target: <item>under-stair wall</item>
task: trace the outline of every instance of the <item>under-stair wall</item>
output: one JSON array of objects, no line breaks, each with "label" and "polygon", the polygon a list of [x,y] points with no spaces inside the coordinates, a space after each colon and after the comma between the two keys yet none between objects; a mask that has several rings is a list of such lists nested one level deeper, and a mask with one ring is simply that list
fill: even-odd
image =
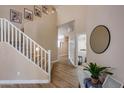
[{"label": "under-stair wall", "polygon": [[49,82],[48,77],[49,76],[45,73],[33,63],[22,55],[17,52],[13,47],[6,43],[0,43],[0,84],[21,83],[47,83]]}]

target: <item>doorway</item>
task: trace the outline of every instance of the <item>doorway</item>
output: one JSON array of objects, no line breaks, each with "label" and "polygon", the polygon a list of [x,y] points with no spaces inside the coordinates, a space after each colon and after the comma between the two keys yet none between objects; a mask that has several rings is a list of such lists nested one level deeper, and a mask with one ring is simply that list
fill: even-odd
[{"label": "doorway", "polygon": [[78,35],[78,39],[77,37],[78,43],[78,52],[77,50],[78,54],[77,52],[78,56],[78,65],[80,65],[85,62],[87,61],[86,58],[86,34],[82,34]]},{"label": "doorway", "polygon": [[76,58],[75,55],[76,57],[75,53],[76,55],[76,50],[75,45],[76,47],[75,43],[76,45],[75,40],[76,42],[75,37],[74,25],[75,21],[70,21],[70,22],[63,24],[58,27],[58,58],[59,60],[62,56],[66,56],[68,58],[69,62],[70,63],[74,65],[75,65],[75,62]]},{"label": "doorway", "polygon": [[68,36],[60,35],[58,38],[58,54],[59,58],[65,56],[67,57],[68,55]]}]

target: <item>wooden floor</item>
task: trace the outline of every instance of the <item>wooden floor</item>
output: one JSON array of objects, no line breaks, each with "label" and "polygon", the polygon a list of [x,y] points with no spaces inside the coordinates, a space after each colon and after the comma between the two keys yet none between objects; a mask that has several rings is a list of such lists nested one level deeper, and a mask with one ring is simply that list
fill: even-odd
[{"label": "wooden floor", "polygon": [[63,88],[77,88],[79,85],[78,78],[77,80],[76,68],[71,65],[73,64],[69,64],[67,61],[67,58],[63,57],[65,58],[62,58],[60,62],[58,62],[53,65],[52,78],[52,84],[56,86],[56,87]]},{"label": "wooden floor", "polygon": [[66,57],[62,57],[64,58],[61,58],[60,62],[57,62],[53,64],[52,75],[52,80],[50,84],[15,84],[11,85],[13,84],[9,85],[0,85],[1,88],[77,88],[79,87],[79,83],[77,78],[76,69],[75,67],[74,67],[68,62]]}]

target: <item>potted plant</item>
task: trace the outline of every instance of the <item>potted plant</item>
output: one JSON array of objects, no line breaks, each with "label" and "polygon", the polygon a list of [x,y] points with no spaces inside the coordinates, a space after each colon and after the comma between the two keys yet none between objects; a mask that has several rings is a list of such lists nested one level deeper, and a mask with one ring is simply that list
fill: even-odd
[{"label": "potted plant", "polygon": [[109,73],[108,68],[112,68],[110,67],[102,67],[98,65],[95,63],[90,63],[86,66],[83,67],[85,67],[84,70],[86,70],[90,72],[91,74],[91,82],[95,84],[99,81],[99,77],[103,74],[107,74],[111,75],[114,74],[110,72]]}]

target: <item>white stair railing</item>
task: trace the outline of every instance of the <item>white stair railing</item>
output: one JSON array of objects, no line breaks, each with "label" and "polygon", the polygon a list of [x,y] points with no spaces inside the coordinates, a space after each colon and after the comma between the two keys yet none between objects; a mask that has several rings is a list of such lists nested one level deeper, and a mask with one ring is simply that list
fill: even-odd
[{"label": "white stair railing", "polygon": [[10,22],[7,20],[3,18],[0,18],[0,42],[4,42],[7,43],[13,47],[20,53],[25,57],[27,58],[36,65],[44,71],[49,77],[49,81],[50,81],[51,73],[51,54],[49,49],[48,51],[46,50],[33,40],[25,34],[19,29]]}]

